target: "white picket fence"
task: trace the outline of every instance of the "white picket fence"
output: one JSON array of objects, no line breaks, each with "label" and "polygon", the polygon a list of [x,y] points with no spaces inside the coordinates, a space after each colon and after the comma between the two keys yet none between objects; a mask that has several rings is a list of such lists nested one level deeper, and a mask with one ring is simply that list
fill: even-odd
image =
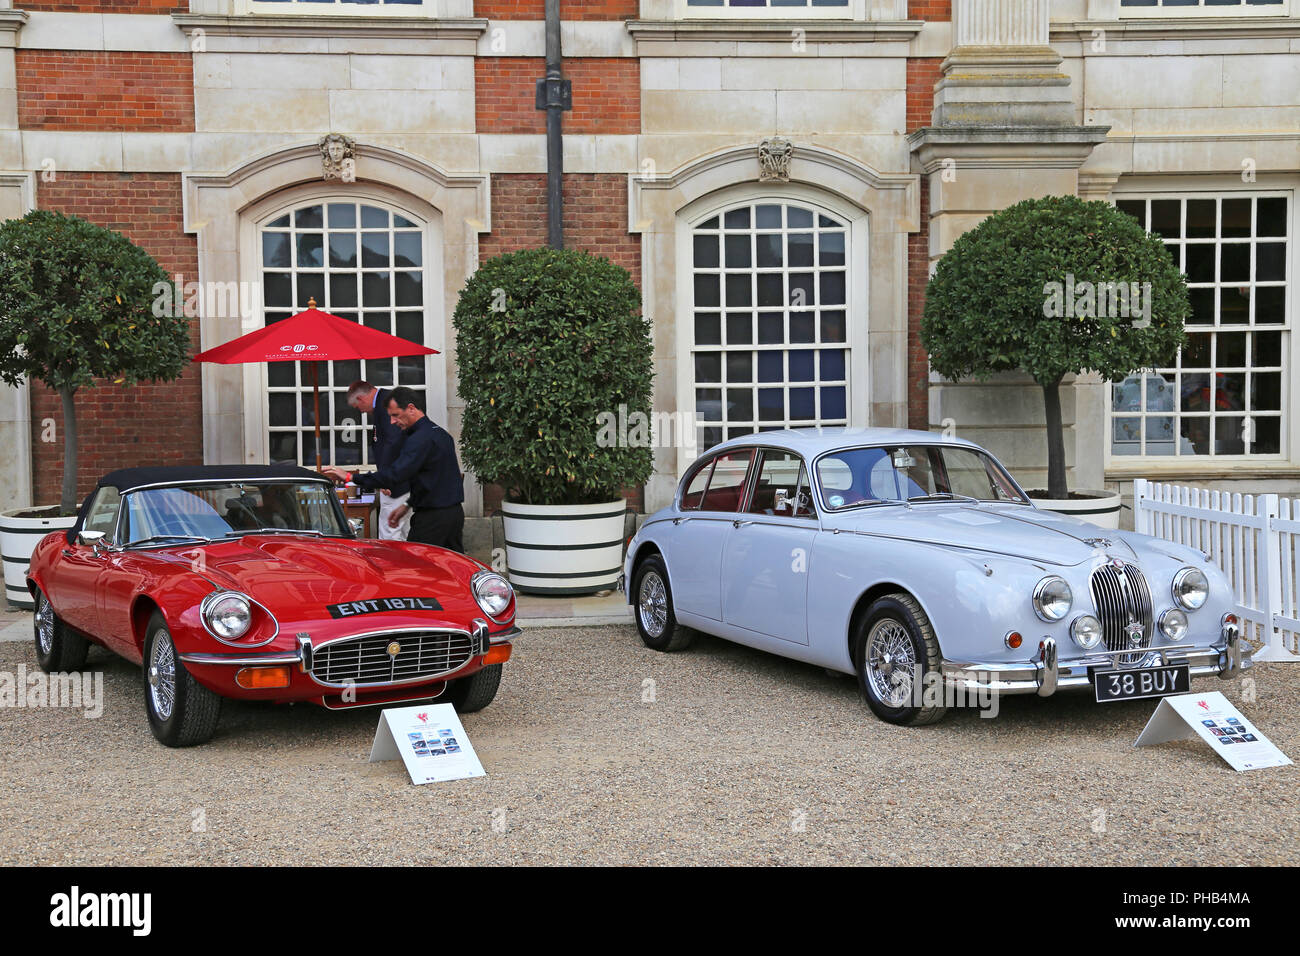
[{"label": "white picket fence", "polygon": [[1252,496],[1135,479],[1133,488],[1136,531],[1207,552],[1225,573],[1234,589],[1243,636],[1255,647],[1255,661],[1300,661],[1300,564],[1297,560],[1297,547],[1300,542],[1300,501],[1271,494]]}]

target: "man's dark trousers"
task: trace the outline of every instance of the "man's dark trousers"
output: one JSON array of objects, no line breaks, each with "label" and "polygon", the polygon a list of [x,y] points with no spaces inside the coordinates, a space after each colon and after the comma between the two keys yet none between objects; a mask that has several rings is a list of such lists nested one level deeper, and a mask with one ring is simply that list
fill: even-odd
[{"label": "man's dark trousers", "polygon": [[417,508],[413,510],[408,541],[433,545],[442,547],[464,554],[463,537],[464,515],[462,504],[458,504],[441,508]]}]

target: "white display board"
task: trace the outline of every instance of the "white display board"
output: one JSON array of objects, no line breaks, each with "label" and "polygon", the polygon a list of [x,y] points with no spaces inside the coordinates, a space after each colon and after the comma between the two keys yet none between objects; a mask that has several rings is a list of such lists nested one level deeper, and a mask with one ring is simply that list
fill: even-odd
[{"label": "white display board", "polygon": [[376,762],[402,758],[414,785],[486,775],[451,703],[382,710],[369,761]]},{"label": "white display board", "polygon": [[1163,698],[1133,746],[1142,746],[1198,736],[1239,772],[1249,770],[1288,765],[1293,762],[1273,744],[1218,691],[1204,694],[1184,694]]}]

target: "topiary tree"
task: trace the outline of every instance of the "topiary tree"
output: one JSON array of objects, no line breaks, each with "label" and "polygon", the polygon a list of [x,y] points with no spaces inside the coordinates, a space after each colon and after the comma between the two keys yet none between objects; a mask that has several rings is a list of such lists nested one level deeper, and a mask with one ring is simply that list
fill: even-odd
[{"label": "topiary tree", "polygon": [[1061,196],[1023,201],[998,212],[961,236],[940,260],[927,288],[920,336],[933,368],[948,379],[985,378],[996,372],[1021,369],[1043,389],[1048,441],[1048,498],[1067,498],[1059,386],[1065,375],[1093,371],[1113,382],[1139,369],[1171,364],[1185,341],[1184,322],[1191,312],[1185,279],[1160,238],[1145,231],[1135,219],[1104,202]]},{"label": "topiary tree", "polygon": [[[122,235],[73,216],[40,210],[0,223],[0,380],[15,386],[25,377],[42,381],[60,395],[64,419],[64,462],[60,508],[64,515],[76,512],[77,430],[74,397],[78,389],[93,386],[97,378],[133,383],[143,380],[170,380],[179,376],[187,364],[190,344],[188,319],[174,310],[154,309],[155,300],[173,302],[178,299],[166,273],[149,254]],[[160,286],[168,288],[168,296],[157,295]]]},{"label": "topiary tree", "polygon": [[615,500],[623,488],[646,481],[653,466],[649,443],[620,446],[599,437],[598,421],[603,412],[617,414],[620,407],[648,416],[651,401],[652,349],[649,321],[639,315],[640,295],[627,270],[585,252],[543,248],[501,255],[484,262],[462,290],[454,315],[460,396],[465,402],[461,447],[464,460],[482,481],[500,483],[514,501],[529,504],[584,504]]}]

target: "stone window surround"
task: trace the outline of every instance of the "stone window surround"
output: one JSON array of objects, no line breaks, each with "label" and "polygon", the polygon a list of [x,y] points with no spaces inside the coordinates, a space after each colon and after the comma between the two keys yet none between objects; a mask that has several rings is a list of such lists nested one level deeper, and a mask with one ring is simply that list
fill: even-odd
[{"label": "stone window surround", "polygon": [[260,0],[190,0],[190,15],[233,16],[308,17],[329,17],[421,19],[451,19],[472,17],[473,0],[424,0],[420,5],[410,4],[386,5],[380,2],[369,4],[264,2]]},{"label": "stone window surround", "polygon": [[[690,274],[690,224],[706,212],[754,196],[801,199],[830,208],[851,225],[853,255],[872,265],[859,314],[871,317],[866,339],[854,337],[850,355],[855,382],[851,390],[850,424],[906,428],[908,235],[920,229],[920,180],[918,174],[882,174],[850,157],[796,140],[788,184],[759,183],[758,143],[721,150],[688,162],[667,174],[629,177],[629,232],[642,235],[642,310],[654,322],[655,411],[670,412],[694,408],[693,378],[686,366],[691,352],[689,284],[678,280]],[[656,449],[654,471],[646,486],[646,508],[652,511],[672,499],[679,478],[693,458],[685,448]]]},{"label": "stone window surround", "polygon": [[[853,21],[906,18],[906,0],[847,0],[843,5],[832,7],[813,7],[810,0],[804,0],[804,6],[785,6],[743,7],[731,6],[731,0],[722,0],[724,6],[692,6],[689,0],[672,0],[672,18],[716,20],[737,19],[817,20],[824,19]],[[642,17],[663,16],[664,4],[649,0],[641,0]],[[659,13],[646,13],[646,7],[654,7]]]},{"label": "stone window surround", "polygon": [[1139,7],[1127,6],[1119,0],[1105,0],[1106,5],[1114,5],[1117,19],[1155,19],[1227,17],[1231,18],[1250,17],[1283,17],[1289,15],[1290,0],[1263,6],[1253,6],[1242,0],[1238,5],[1210,6],[1203,0],[1196,6],[1167,6],[1162,2],[1156,7]]},{"label": "stone window surround", "polygon": [[[261,261],[256,224],[274,208],[321,196],[372,198],[385,204],[409,209],[423,221],[442,225],[427,241],[430,295],[425,304],[432,315],[429,344],[443,353],[433,357],[428,380],[429,414],[446,425],[453,435],[459,434],[459,409],[448,407],[455,392],[455,348],[450,320],[459,290],[478,265],[478,234],[490,231],[489,177],[481,174],[451,176],[424,161],[395,150],[358,143],[356,150],[356,183],[323,182],[319,147],[313,142],[270,152],[222,176],[183,174],[185,231],[198,235],[199,282],[258,281]],[[265,371],[261,366],[210,365],[202,365],[204,460],[209,463],[265,461]],[[235,337],[229,319],[200,317],[201,348],[207,349]],[[467,513],[480,504],[472,476],[467,474]],[[244,395],[262,396],[255,405],[245,404]]]},{"label": "stone window surround", "polygon": [[[1108,481],[1154,476],[1159,479],[1198,480],[1241,478],[1244,469],[1254,476],[1284,475],[1293,476],[1300,461],[1300,390],[1288,384],[1288,393],[1283,404],[1283,444],[1285,451],[1281,461],[1277,456],[1253,457],[1237,456],[1214,459],[1204,456],[1178,458],[1171,456],[1113,456],[1111,449],[1111,393],[1109,384],[1099,382],[1086,388],[1093,396],[1092,411],[1104,424],[1102,439],[1105,475]],[[1297,266],[1296,237],[1300,222],[1300,177],[1260,174],[1256,183],[1242,183],[1239,177],[1134,176],[1122,178],[1106,197],[1111,202],[1128,198],[1157,197],[1159,193],[1186,194],[1199,191],[1207,196],[1225,197],[1234,192],[1253,193],[1276,191],[1291,191],[1289,275],[1295,275]],[[1293,295],[1288,304],[1291,314],[1288,326],[1290,339],[1285,359],[1285,368],[1295,370],[1300,359],[1300,336],[1296,332],[1297,298]]]}]

